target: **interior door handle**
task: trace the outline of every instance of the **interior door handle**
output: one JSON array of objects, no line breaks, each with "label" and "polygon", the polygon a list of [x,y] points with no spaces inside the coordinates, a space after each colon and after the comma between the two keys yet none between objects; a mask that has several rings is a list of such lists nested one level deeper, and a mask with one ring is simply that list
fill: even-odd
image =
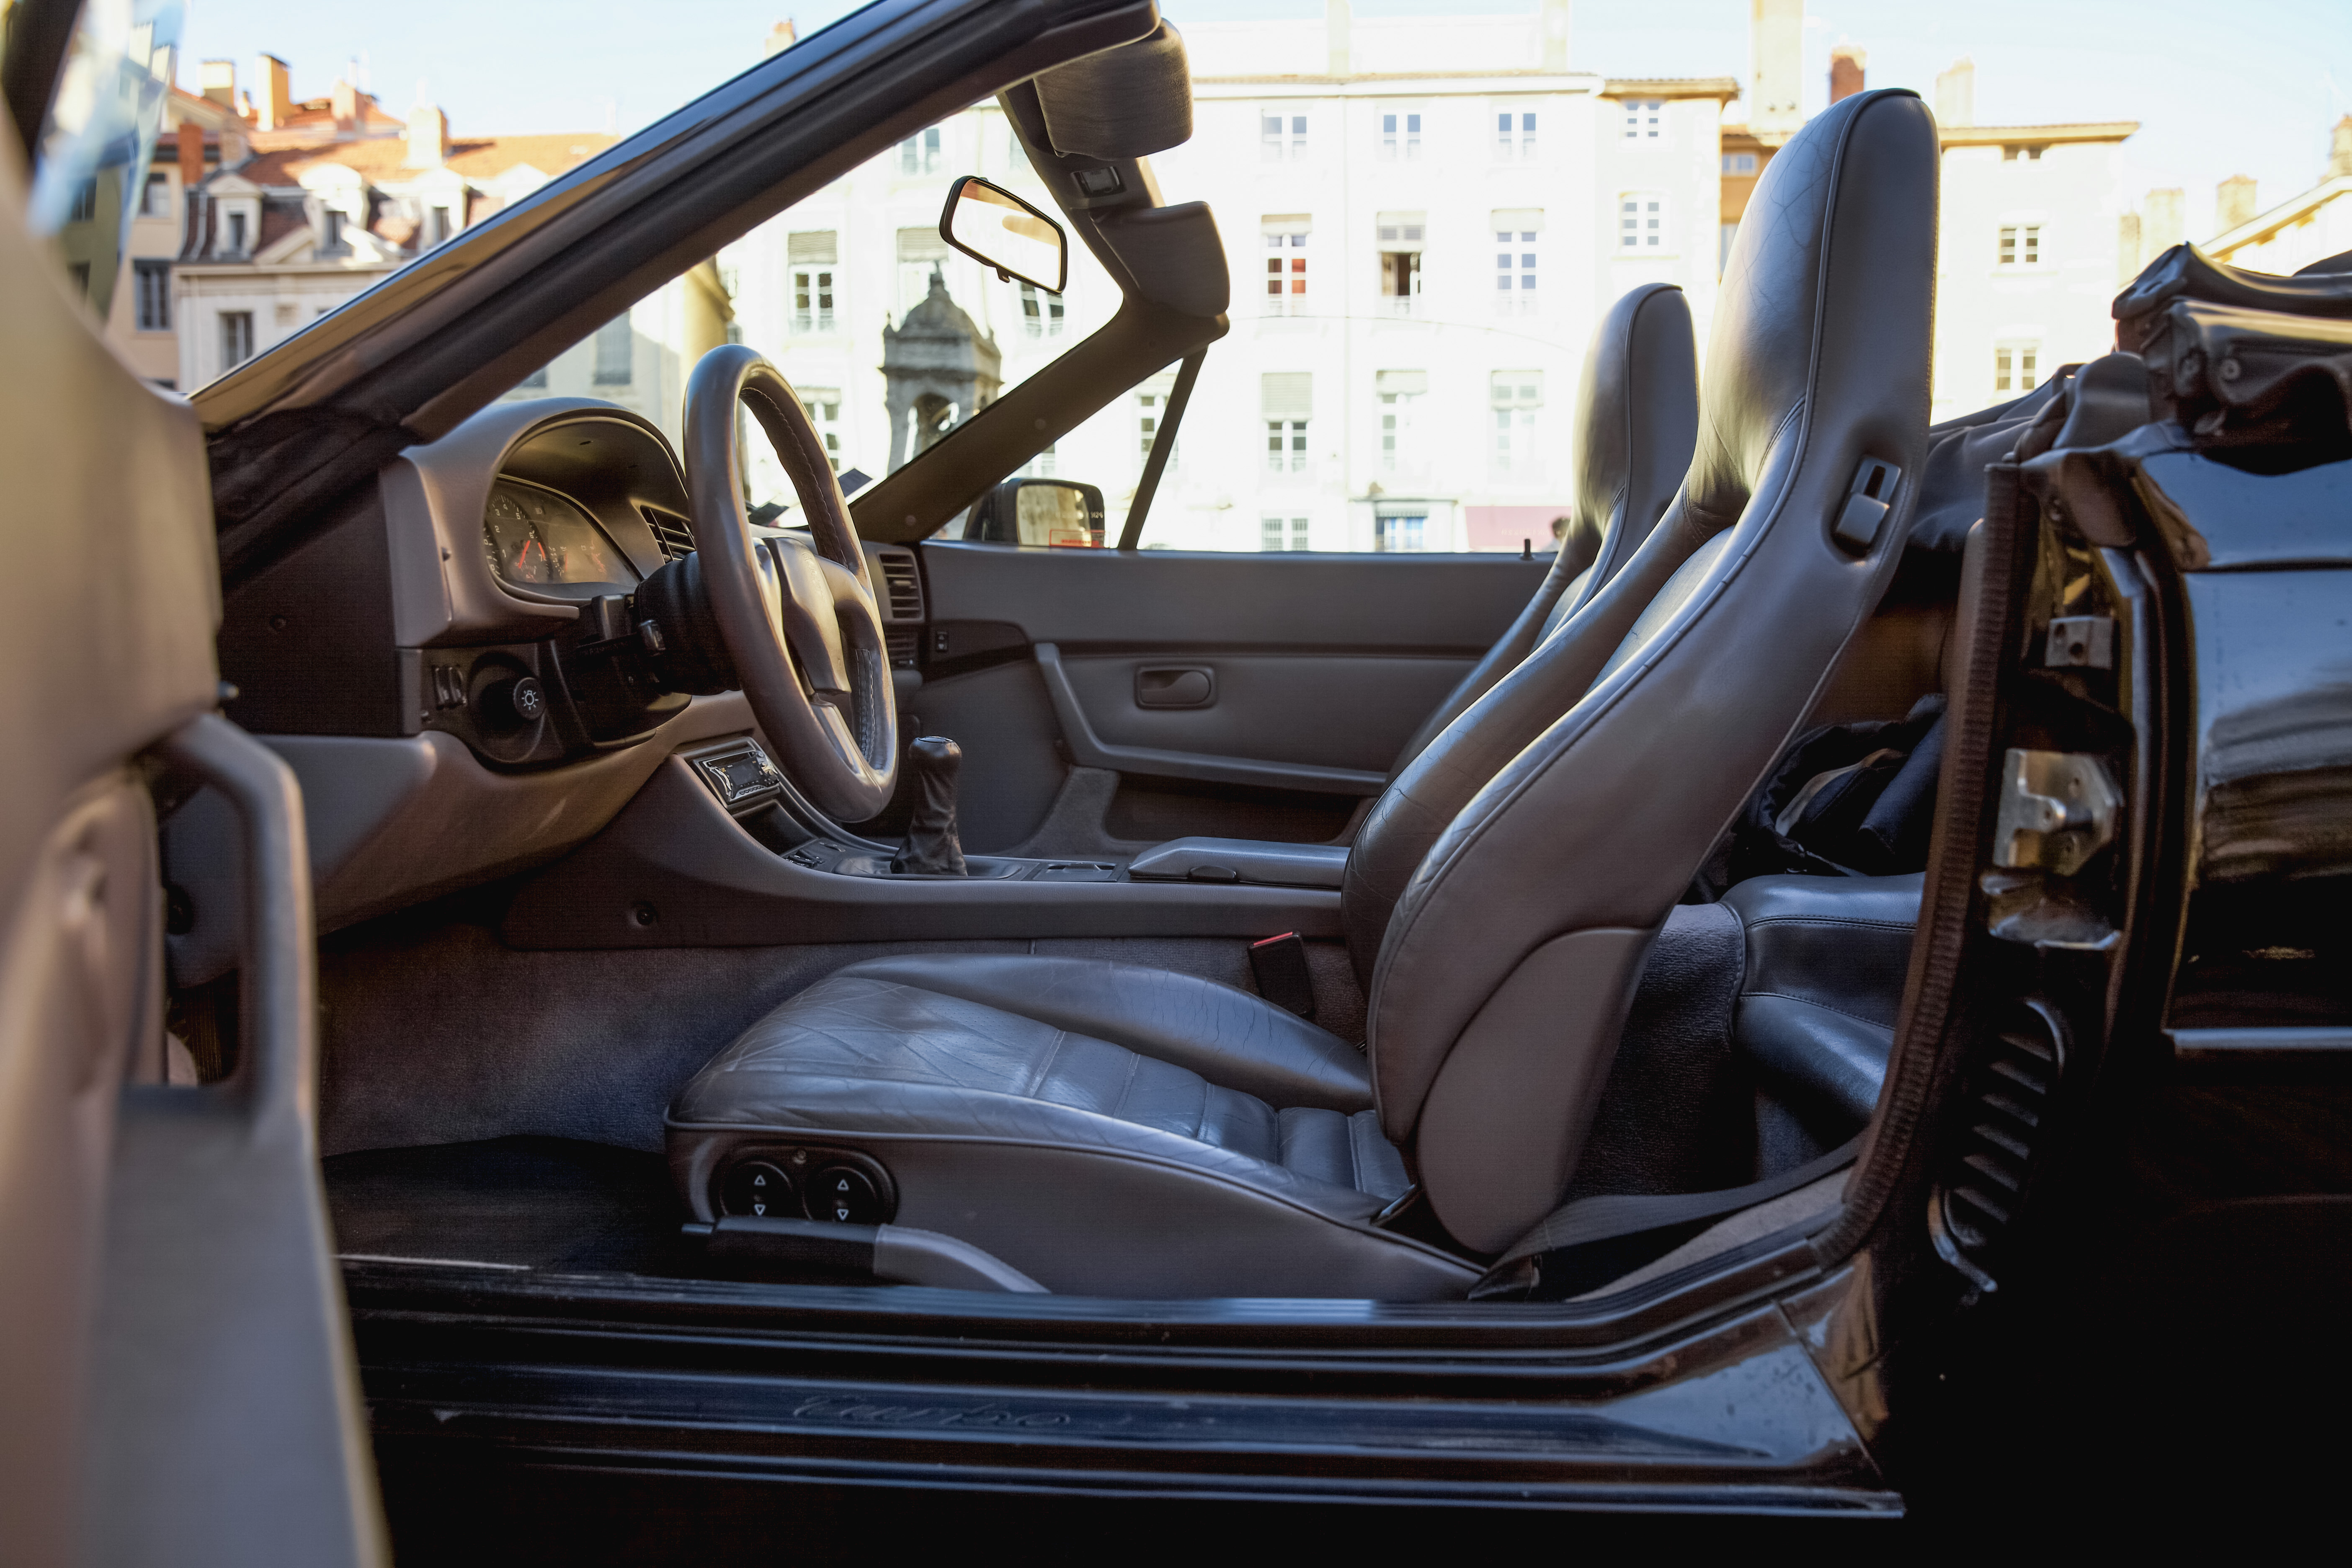
[{"label": "interior door handle", "polygon": [[1137,668],[1134,677],[1134,700],[1139,707],[1152,709],[1191,709],[1213,706],[1215,700],[1214,671],[1209,668],[1190,666],[1149,666]]}]

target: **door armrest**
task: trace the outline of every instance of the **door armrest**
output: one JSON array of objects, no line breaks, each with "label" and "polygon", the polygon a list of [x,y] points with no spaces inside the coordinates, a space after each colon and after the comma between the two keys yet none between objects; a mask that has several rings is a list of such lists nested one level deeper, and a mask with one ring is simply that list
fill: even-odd
[{"label": "door armrest", "polygon": [[1349,850],[1346,845],[1300,844],[1229,838],[1188,837],[1162,843],[1139,855],[1129,866],[1129,878],[1139,880],[1187,880],[1327,889],[1340,888]]}]

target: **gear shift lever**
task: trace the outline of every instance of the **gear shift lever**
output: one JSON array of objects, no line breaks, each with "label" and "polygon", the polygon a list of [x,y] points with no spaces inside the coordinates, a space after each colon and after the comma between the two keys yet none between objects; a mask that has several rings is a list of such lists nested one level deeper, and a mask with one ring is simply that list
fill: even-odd
[{"label": "gear shift lever", "polygon": [[942,736],[925,736],[910,742],[905,765],[915,773],[916,792],[912,814],[905,843],[891,862],[893,873],[966,876],[970,873],[960,843],[956,816],[956,782],[962,756],[957,742]]}]

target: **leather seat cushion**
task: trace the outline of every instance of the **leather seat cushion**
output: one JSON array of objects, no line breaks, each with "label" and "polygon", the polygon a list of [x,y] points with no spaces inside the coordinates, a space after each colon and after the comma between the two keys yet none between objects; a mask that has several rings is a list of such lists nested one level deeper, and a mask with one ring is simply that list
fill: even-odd
[{"label": "leather seat cushion", "polygon": [[1740,1050],[1776,1081],[1861,1123],[1875,1110],[1891,1051],[1925,878],[1914,874],[1889,878],[1761,877],[1737,884],[1722,900],[1740,916],[1746,933],[1745,971],[1736,1014],[1735,1037]]},{"label": "leather seat cushion", "polygon": [[1099,962],[1021,956],[882,959],[852,966],[807,989],[762,1019],[698,1073],[671,1108],[673,1128],[745,1127],[835,1136],[952,1137],[1090,1148],[1192,1165],[1280,1191],[1323,1212],[1353,1212],[1402,1194],[1410,1184],[1401,1156],[1381,1135],[1364,1058],[1345,1042],[1246,993],[1192,977]]}]

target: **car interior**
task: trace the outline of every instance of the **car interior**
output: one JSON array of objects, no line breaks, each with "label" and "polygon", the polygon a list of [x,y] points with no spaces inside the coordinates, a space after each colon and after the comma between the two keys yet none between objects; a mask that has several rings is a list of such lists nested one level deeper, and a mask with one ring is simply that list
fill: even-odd
[{"label": "car interior", "polygon": [[[1024,463],[1143,378],[1215,353],[1230,290],[1216,221],[1202,204],[1164,201],[1147,159],[1191,132],[1182,44],[1165,28],[1053,67],[996,94],[1059,211],[961,183],[942,235],[1024,278],[1081,243],[1125,296],[1112,322],[848,500],[800,398],[755,351],[723,345],[692,369],[677,449],[646,418],[591,398],[489,399],[633,284],[619,272],[437,393],[442,428],[401,447],[352,414],[334,473],[286,500],[256,489],[289,384],[268,354],[198,395],[222,479],[226,710],[291,765],[305,799],[320,947],[319,1123],[334,1234],[348,1279],[376,1269],[952,1288],[1116,1299],[1332,1298],[1484,1304],[1608,1295],[1827,1226],[1880,1093],[1917,919],[1941,713],[1982,461],[2040,414],[2044,394],[1932,432],[1927,419],[1939,152],[1927,110],[1906,91],[1861,92],[1809,121],[1763,174],[1702,346],[1680,290],[1653,284],[1615,301],[1592,336],[1576,403],[1570,521],[1554,557],[1139,551],[1148,487],[1121,531],[1079,497],[1076,548],[1032,543]],[[238,817],[212,791],[171,801],[163,828],[174,1074],[214,1082],[238,1071]],[[760,222],[793,195],[750,161],[677,240],[637,245],[648,269]],[[798,500],[792,526],[746,508],[747,442],[772,448]],[[801,157],[818,179],[872,152],[869,137]]]}]

